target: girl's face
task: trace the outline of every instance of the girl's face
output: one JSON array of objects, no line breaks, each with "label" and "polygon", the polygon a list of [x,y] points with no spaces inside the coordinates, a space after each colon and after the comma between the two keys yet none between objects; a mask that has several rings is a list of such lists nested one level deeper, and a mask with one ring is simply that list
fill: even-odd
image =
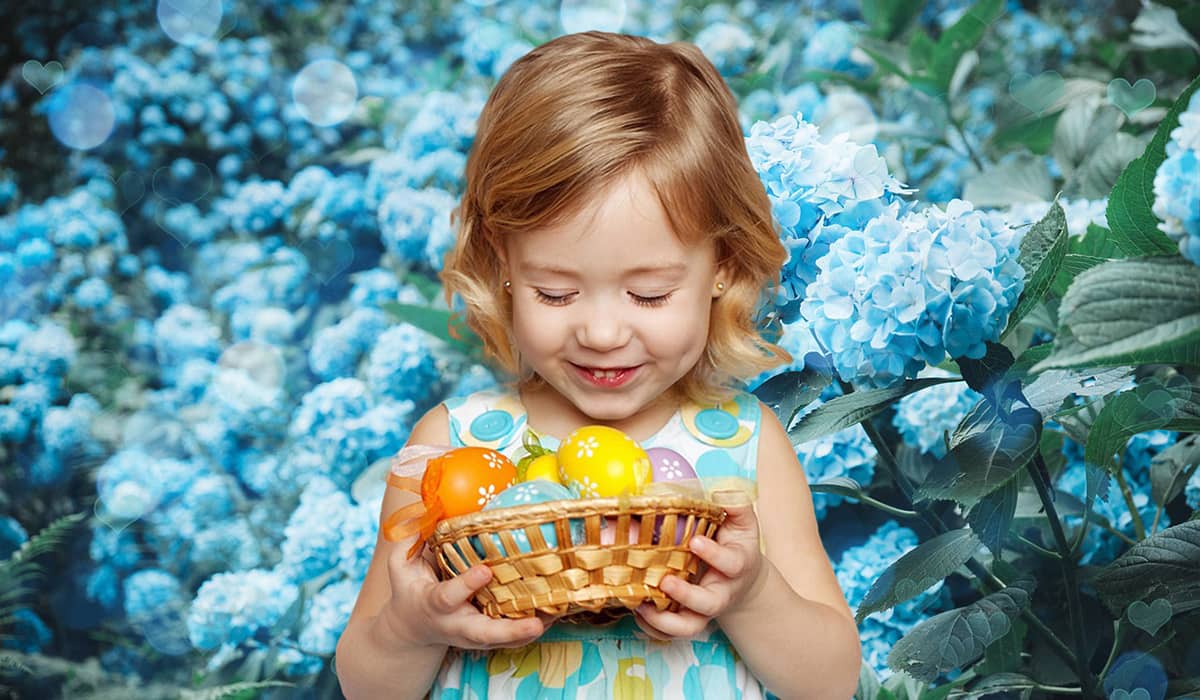
[{"label": "girl's face", "polygon": [[564,423],[589,419],[634,424],[644,410],[660,407],[669,390],[698,362],[706,345],[712,300],[719,295],[715,283],[728,281],[716,265],[713,243],[686,244],[678,238],[652,189],[639,173],[632,173],[617,182],[562,225],[510,236],[505,250],[513,304],[513,332],[521,356],[554,391],[546,392]]}]

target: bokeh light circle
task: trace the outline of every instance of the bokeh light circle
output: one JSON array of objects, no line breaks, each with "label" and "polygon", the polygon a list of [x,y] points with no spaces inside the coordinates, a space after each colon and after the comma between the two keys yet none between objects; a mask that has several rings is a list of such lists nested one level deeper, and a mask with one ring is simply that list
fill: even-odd
[{"label": "bokeh light circle", "polygon": [[172,39],[180,44],[191,45],[215,35],[220,25],[223,14],[223,8],[220,0],[159,0],[157,4],[157,19],[164,32]]},{"label": "bokeh light circle", "polygon": [[560,9],[560,19],[565,33],[574,33],[591,30],[597,30],[611,32],[619,32],[624,23],[627,9],[625,0],[563,0]]},{"label": "bokeh light circle", "polygon": [[341,122],[351,115],[355,109],[358,92],[357,83],[351,70],[341,62],[331,59],[319,59],[308,64],[297,74],[292,86],[293,101],[304,119],[317,126],[332,126]]},{"label": "bokeh light circle", "polygon": [[91,85],[80,83],[65,86],[55,91],[49,100],[48,115],[50,128],[55,137],[66,146],[80,150],[92,149],[104,143],[112,133],[115,123],[115,111],[112,101],[105,92]]}]

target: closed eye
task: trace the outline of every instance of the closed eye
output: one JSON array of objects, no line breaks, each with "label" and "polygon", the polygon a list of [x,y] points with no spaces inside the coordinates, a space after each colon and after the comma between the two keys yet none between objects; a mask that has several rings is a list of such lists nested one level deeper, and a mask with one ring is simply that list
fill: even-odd
[{"label": "closed eye", "polygon": [[643,296],[631,293],[635,303],[639,305],[652,307],[661,306],[667,303],[673,294],[673,291],[666,294],[650,297]]},{"label": "closed eye", "polygon": [[570,293],[558,296],[548,294],[540,290],[534,290],[538,300],[549,305],[556,306],[564,305],[569,302],[570,297],[575,293]]}]

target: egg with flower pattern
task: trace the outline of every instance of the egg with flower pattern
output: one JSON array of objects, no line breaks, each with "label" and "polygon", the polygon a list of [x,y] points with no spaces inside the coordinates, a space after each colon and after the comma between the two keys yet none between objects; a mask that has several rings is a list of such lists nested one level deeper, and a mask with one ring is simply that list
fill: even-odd
[{"label": "egg with flower pattern", "polygon": [[646,450],[648,457],[651,461],[653,482],[663,482],[678,481],[697,478],[696,471],[685,457],[675,450],[665,447],[654,447]]},{"label": "egg with flower pattern", "polygon": [[557,451],[560,478],[567,487],[580,498],[612,497],[638,494],[651,479],[651,463],[646,453],[637,442],[620,430],[608,426],[590,425],[575,430],[562,442]]},{"label": "egg with flower pattern", "polygon": [[[515,484],[506,489],[488,503],[482,510],[494,510],[500,508],[531,505],[559,500],[569,500],[575,497],[566,487],[546,479],[536,479]],[[544,523],[539,526],[540,532],[548,547],[557,549],[559,540],[554,523]],[[532,548],[527,533],[522,529],[515,529],[510,531],[518,550],[522,553],[529,553]],[[584,537],[583,520],[573,518],[568,525],[573,542],[582,542]],[[499,534],[492,534],[492,541],[501,554],[508,555]],[[482,557],[486,557],[485,550],[477,538],[472,538],[472,543],[477,553]]]},{"label": "egg with flower pattern", "polygon": [[469,446],[452,449],[428,461],[421,485],[422,500],[428,509],[440,511],[442,519],[479,511],[500,493],[516,482],[517,475],[515,465],[504,454],[489,448]]}]

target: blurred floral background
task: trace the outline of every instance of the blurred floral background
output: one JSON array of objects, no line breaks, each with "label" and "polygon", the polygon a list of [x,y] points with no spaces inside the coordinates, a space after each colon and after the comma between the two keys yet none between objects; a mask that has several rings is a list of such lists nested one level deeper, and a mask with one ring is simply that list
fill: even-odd
[{"label": "blurred floral background", "polygon": [[[451,332],[437,276],[454,235],[450,224],[478,114],[494,81],[525,51],[560,34],[596,28],[697,43],[738,95],[747,142],[791,254],[762,327],[795,355],[794,363],[750,383],[792,429],[838,578],[859,616],[865,665],[859,698],[1080,696],[1158,700],[1200,692],[1200,592],[1169,579],[1155,597],[1124,600],[1091,577],[1132,548],[1176,532],[1186,576],[1200,577],[1200,538],[1185,529],[1200,503],[1194,386],[1200,343],[1200,96],[1200,5],[1192,2],[819,0],[805,3],[608,0],[361,2],[182,0],[137,2],[48,0],[6,4],[0,47],[0,693],[13,697],[339,697],[332,657],[375,544],[386,465],[420,415],[440,401],[497,383],[469,334]],[[969,610],[1025,571],[1038,581],[958,658],[908,656],[898,641],[936,616]],[[1069,324],[1086,291],[1130,280],[1134,264],[1173,291],[1148,294],[1131,318],[1167,313],[1126,347]],[[1016,377],[1036,430],[1033,447],[970,487],[943,474],[982,435],[999,436],[990,455],[1010,449],[1015,409],[995,389],[1001,376]],[[923,542],[941,547],[942,562],[887,597],[878,583]],[[1087,429],[1133,399],[1147,399],[1107,422],[1103,446]],[[1166,393],[1170,412],[1137,413]],[[846,420],[848,400],[871,409]]]}]

